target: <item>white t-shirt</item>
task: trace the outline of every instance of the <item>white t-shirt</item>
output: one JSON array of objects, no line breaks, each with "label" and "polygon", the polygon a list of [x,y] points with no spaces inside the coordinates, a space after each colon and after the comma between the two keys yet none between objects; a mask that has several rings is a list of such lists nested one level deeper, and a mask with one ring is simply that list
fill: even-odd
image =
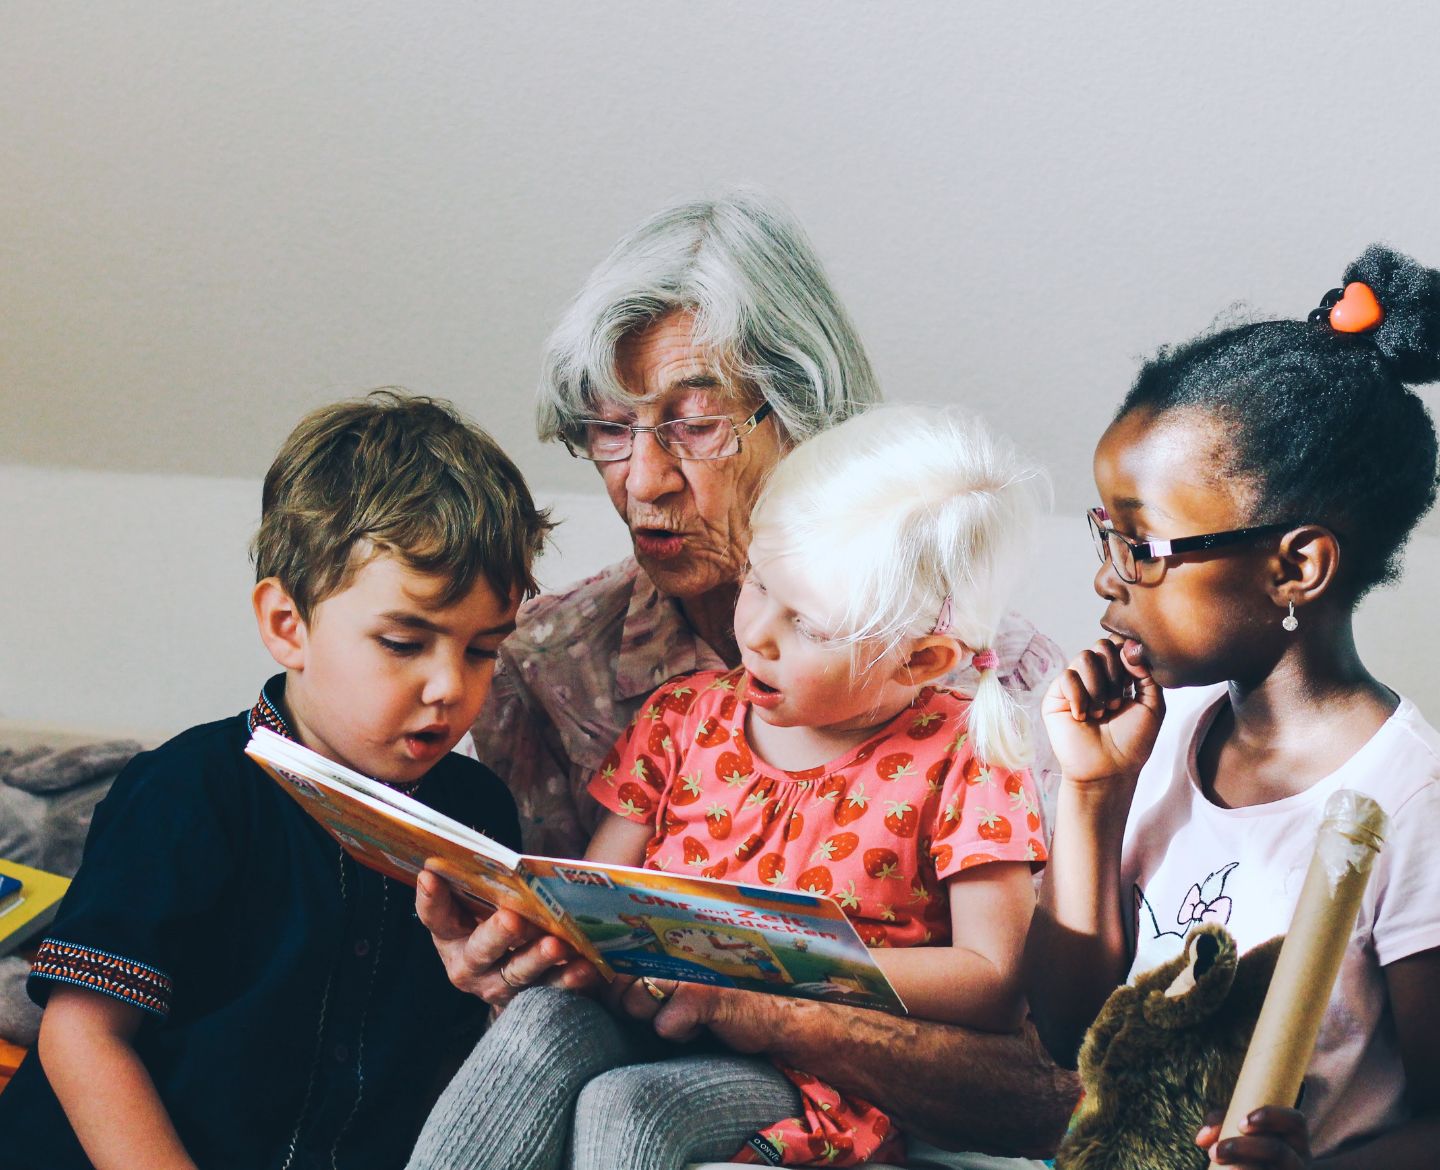
[{"label": "white t-shirt", "polygon": [[1176,956],[1190,927],[1204,920],[1226,924],[1242,952],[1286,931],[1308,868],[1326,800],[1336,789],[1353,788],[1375,799],[1390,817],[1389,831],[1368,885],[1307,1072],[1301,1108],[1308,1117],[1313,1151],[1322,1156],[1348,1141],[1394,1127],[1405,1120],[1404,1079],[1382,967],[1399,959],[1440,945],[1440,854],[1427,846],[1440,820],[1440,737],[1407,699],[1354,755],[1302,793],[1267,804],[1231,809],[1217,807],[1202,794],[1196,766],[1196,752],[1227,691],[1223,685],[1166,692],[1167,711],[1154,751],[1142,771],[1125,831],[1121,874],[1129,939],[1134,949],[1131,978]]}]

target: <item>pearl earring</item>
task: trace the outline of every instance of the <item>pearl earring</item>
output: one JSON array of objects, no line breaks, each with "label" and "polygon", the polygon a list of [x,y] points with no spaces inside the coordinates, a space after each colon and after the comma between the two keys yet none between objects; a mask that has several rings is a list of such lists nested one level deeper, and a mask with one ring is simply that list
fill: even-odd
[{"label": "pearl earring", "polygon": [[1293,600],[1289,602],[1289,611],[1286,617],[1282,619],[1282,627],[1289,632],[1296,630],[1299,624],[1294,612],[1294,603]]}]

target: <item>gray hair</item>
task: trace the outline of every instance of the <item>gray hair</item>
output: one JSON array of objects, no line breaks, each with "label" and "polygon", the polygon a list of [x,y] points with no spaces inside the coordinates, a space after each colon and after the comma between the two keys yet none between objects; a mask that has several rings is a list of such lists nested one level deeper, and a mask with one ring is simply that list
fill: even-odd
[{"label": "gray hair", "polygon": [[802,227],[783,206],[752,191],[736,190],[711,200],[682,203],[664,209],[627,234],[591,274],[545,344],[536,426],[542,440],[556,439],[570,422],[592,412],[597,401],[630,399],[615,372],[616,347],[623,338],[674,310],[691,311],[695,319],[695,340],[715,354],[729,376],[754,388],[773,408],[787,438],[794,443],[847,418],[882,397],[858,335],[829,282]]}]

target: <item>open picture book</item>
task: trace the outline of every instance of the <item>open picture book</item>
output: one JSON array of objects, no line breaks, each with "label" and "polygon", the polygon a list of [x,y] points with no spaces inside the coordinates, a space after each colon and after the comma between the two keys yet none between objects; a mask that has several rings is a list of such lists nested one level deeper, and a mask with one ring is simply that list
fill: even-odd
[{"label": "open picture book", "polygon": [[638,868],[520,854],[384,784],[366,777],[266,728],[256,729],[245,751],[359,862],[413,886],[419,870],[429,867],[483,915],[492,907],[505,907],[567,941],[609,979],[618,974],[661,978],[834,1002],[904,1014],[905,1007],[838,904],[826,896]]}]

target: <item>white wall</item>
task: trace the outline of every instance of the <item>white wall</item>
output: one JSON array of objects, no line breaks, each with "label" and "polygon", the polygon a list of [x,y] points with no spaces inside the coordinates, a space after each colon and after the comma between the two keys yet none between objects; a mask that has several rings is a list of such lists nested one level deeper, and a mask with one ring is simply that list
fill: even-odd
[{"label": "white wall", "polygon": [[564,302],[620,233],[665,202],[740,181],[758,184],[788,201],[811,231],[894,397],[968,402],[1012,429],[1053,472],[1065,507],[1088,501],[1089,449],[1144,352],[1197,331],[1237,298],[1270,312],[1304,315],[1366,243],[1382,237],[1440,264],[1435,117],[1440,105],[1440,6],[1428,0],[1178,4],[1112,0],[1076,4],[933,0],[604,0],[410,0],[142,0],[133,4],[9,0],[0,11],[0,381],[6,401],[0,460],[101,469],[257,477],[302,408],[391,381],[453,398],[490,427],[540,487],[591,491],[588,471],[534,440],[528,400],[542,340]]},{"label": "white wall", "polygon": [[[1440,265],[1435,111],[1440,108],[1440,6],[1425,0],[1359,6],[1348,0],[1176,6],[1129,0],[1023,5],[994,0],[708,0],[530,0],[522,5],[454,0],[147,0],[125,4],[14,0],[0,6],[0,594],[0,715],[69,725],[168,728],[238,706],[266,666],[245,620],[246,547],[258,477],[305,408],[387,382],[453,398],[498,436],[545,499],[595,492],[593,472],[533,438],[530,401],[540,344],[566,299],[618,235],[664,202],[747,181],[784,198],[809,228],[893,398],[966,403],[983,411],[1053,471],[1060,515],[1088,507],[1090,448],[1144,353],[1197,331],[1236,298],[1273,313],[1304,314],[1366,242],[1384,238]],[[1372,603],[1380,673],[1419,695],[1430,633],[1418,595],[1440,541],[1440,520],[1430,519],[1405,587]],[[1072,646],[1091,634],[1083,532],[1068,520],[1054,529],[1074,566],[1039,582],[1028,608]],[[561,541],[577,566],[593,553]]]},{"label": "white wall", "polygon": [[[248,600],[252,577],[245,550],[258,520],[259,480],[68,471],[0,464],[0,546],[7,554],[6,621],[0,623],[0,721],[161,738],[192,723],[219,717],[250,705],[261,681],[274,669],[256,636]],[[1423,536],[1411,551],[1409,572],[1399,589],[1381,592],[1368,601],[1359,619],[1360,644],[1372,669],[1431,713],[1440,712],[1440,682],[1417,647],[1427,635],[1427,582],[1440,573],[1440,540]],[[1072,653],[1095,639],[1101,606],[1089,586],[1096,562],[1085,527],[1077,514],[1049,519],[1042,534],[1048,561],[1017,599],[1017,607]],[[550,493],[541,498],[561,521],[554,547],[537,567],[543,585],[554,589],[616,560],[629,548],[626,532],[606,499],[597,493]]]},{"label": "white wall", "polygon": [[[0,463],[0,548],[6,550],[5,602],[9,617],[0,626],[0,721],[68,729],[133,733],[149,740],[247,707],[275,666],[258,639],[248,600],[254,579],[246,551],[259,519],[260,480],[63,470]],[[629,548],[625,528],[602,495],[560,494],[540,497],[562,523],[554,546],[536,568],[542,585],[553,589],[617,559]]]}]

